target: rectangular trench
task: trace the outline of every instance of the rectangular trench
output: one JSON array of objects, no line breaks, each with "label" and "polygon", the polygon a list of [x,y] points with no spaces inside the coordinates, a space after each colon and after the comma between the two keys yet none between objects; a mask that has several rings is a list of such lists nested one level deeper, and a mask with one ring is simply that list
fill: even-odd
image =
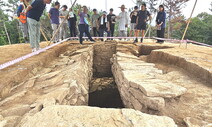
[{"label": "rectangular trench", "polygon": [[116,54],[116,44],[114,43],[100,43],[102,44],[98,44],[94,45],[93,64],[93,78],[90,84],[89,95],[89,100],[88,105],[91,106],[105,108],[124,108],[117,86],[114,80],[111,68],[112,65],[110,61],[113,56],[113,54]]}]

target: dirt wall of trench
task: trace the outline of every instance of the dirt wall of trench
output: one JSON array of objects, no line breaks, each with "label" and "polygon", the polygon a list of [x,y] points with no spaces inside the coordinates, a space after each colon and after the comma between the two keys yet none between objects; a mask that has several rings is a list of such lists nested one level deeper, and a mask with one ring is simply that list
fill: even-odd
[{"label": "dirt wall of trench", "polygon": [[61,44],[47,51],[36,56],[34,56],[30,58],[12,66],[0,71],[0,76],[1,74],[0,81],[0,98],[2,98],[7,97],[10,93],[10,89],[15,86],[31,77],[33,77],[35,74],[37,72],[43,67],[47,66],[51,61],[55,59],[62,53],[66,51],[67,45],[68,44]]}]

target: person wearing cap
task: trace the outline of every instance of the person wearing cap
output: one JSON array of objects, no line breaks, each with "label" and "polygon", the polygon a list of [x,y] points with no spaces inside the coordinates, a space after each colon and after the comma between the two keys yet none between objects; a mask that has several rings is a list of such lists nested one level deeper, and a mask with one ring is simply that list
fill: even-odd
[{"label": "person wearing cap", "polygon": [[98,14],[96,9],[93,9],[93,13],[94,13],[91,18],[91,25],[93,32],[93,36],[96,37],[97,37],[97,33],[99,35],[97,28],[98,28],[98,20],[100,17],[100,15]]},{"label": "person wearing cap", "polygon": [[30,4],[32,5],[29,5],[25,11],[26,14],[27,12],[27,18],[28,28],[30,44],[32,49],[32,52],[34,52],[40,49],[40,44],[39,46],[40,38],[40,18],[43,13],[44,10],[46,6],[46,4],[50,4],[51,2],[51,0],[35,0]]},{"label": "person wearing cap", "polygon": [[[110,28],[109,23],[107,19],[107,14],[105,10],[102,15],[98,20],[99,23],[98,27],[99,25],[99,29],[100,37],[104,37],[104,32],[108,32],[107,33],[108,38],[110,35]],[[103,41],[103,38],[100,40]]]},{"label": "person wearing cap", "polygon": [[[51,25],[53,30],[53,36],[55,34],[59,26],[59,13],[60,3],[59,2],[55,2],[54,7],[50,9],[49,14],[48,15],[51,21]],[[53,41],[55,43],[59,41],[59,33],[57,33]]]},{"label": "person wearing cap", "polygon": [[[159,6],[159,11],[156,18],[157,33],[157,37],[162,38],[164,38],[165,29],[166,21],[165,23],[166,19],[166,14],[164,10],[164,6],[162,5]],[[161,40],[157,40],[157,43],[162,43],[165,41]]]},{"label": "person wearing cap", "polygon": [[[110,37],[113,37],[114,35],[115,26],[116,20],[115,21],[116,16],[117,15],[113,14],[113,10],[111,7],[110,12],[107,16],[108,24],[110,25],[108,25],[110,28]],[[112,39],[111,38],[111,40],[112,40]]]},{"label": "person wearing cap", "polygon": [[143,39],[145,35],[145,33],[147,22],[148,20],[152,20],[150,19],[152,18],[150,13],[148,13],[150,12],[146,10],[146,5],[144,2],[141,7],[141,10],[139,10],[137,19],[136,24],[136,31],[135,35],[136,39],[135,38],[134,43],[138,42],[138,39],[137,39],[140,32],[141,30],[142,32],[141,44],[143,41]]},{"label": "person wearing cap", "polygon": [[[67,36],[68,31],[68,27],[66,26],[68,26],[68,22],[67,17],[69,12],[67,10],[68,7],[65,5],[64,6],[63,4],[62,9],[59,14],[60,16],[59,15],[60,20],[60,24],[62,24],[60,28],[60,41],[66,38]],[[64,19],[66,21],[63,21]],[[63,25],[62,23],[63,22]]]},{"label": "person wearing cap", "polygon": [[135,30],[137,17],[138,13],[138,6],[135,6],[133,11],[131,12],[130,16],[131,20],[130,27],[130,31],[129,36],[132,37],[132,35],[133,31],[135,35]]},{"label": "person wearing cap", "polygon": [[83,10],[81,12],[81,6],[79,6],[78,14],[80,17],[79,25],[78,25],[80,33],[79,40],[80,40],[80,44],[83,44],[83,37],[82,39],[84,32],[90,40],[91,42],[95,42],[95,40],[93,40],[90,34],[89,29],[89,21],[88,10],[86,6],[83,6]]},{"label": "person wearing cap", "polygon": [[119,36],[122,37],[127,37],[127,30],[129,21],[129,17],[127,12],[124,10],[128,8],[125,8],[125,5],[123,5],[119,8],[121,8],[121,12],[118,16],[117,19],[118,17],[119,23],[119,27],[118,28],[119,32]]},{"label": "person wearing cap", "polygon": [[76,26],[77,18],[72,9],[71,7],[69,10],[68,22],[70,33],[70,37],[76,37],[76,28],[77,30]]}]

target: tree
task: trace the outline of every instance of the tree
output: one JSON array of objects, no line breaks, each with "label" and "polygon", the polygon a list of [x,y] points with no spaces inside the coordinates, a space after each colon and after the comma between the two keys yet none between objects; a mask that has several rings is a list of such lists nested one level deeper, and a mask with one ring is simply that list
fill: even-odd
[{"label": "tree", "polygon": [[[201,13],[196,17],[192,18],[191,21],[190,26],[188,28],[187,35],[186,33],[185,39],[193,40],[196,41],[212,45],[212,30],[211,32],[212,26],[211,24],[212,20],[212,15],[209,14],[204,12],[205,13]],[[181,38],[183,34],[184,29],[186,26],[186,22],[182,20],[182,21],[174,25],[175,30],[173,32],[173,37],[178,39],[182,39]]]},{"label": "tree", "polygon": [[168,16],[168,37],[169,39],[172,35],[173,28],[173,24],[177,23],[178,21],[176,20],[172,20],[177,18],[176,17],[182,16],[181,15],[181,11],[185,4],[185,3],[189,1],[190,0],[164,0],[164,5],[166,8],[166,9]]}]

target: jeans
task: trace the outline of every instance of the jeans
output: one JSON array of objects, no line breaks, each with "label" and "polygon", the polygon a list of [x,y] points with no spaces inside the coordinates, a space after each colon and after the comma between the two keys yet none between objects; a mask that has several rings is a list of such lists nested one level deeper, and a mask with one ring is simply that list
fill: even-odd
[{"label": "jeans", "polygon": [[76,37],[76,29],[75,24],[71,24],[69,27],[70,31],[70,37]]},{"label": "jeans", "polygon": [[82,39],[84,32],[86,34],[88,38],[92,41],[93,40],[90,34],[89,30],[89,26],[86,24],[80,24],[78,25],[80,33],[80,35],[79,37],[81,45],[83,41],[83,37]]},{"label": "jeans", "polygon": [[98,27],[93,27],[93,36],[96,37],[97,37],[98,34],[100,36],[98,31],[97,28]]},{"label": "jeans", "polygon": [[[99,28],[101,29],[99,29],[100,37],[104,37],[104,32],[107,32],[107,37],[110,37],[110,31],[107,31],[107,28],[103,29]],[[100,40],[103,41],[103,39]]]},{"label": "jeans", "polygon": [[114,36],[115,24],[111,24],[113,25],[110,25],[110,29],[111,37],[115,37]]},{"label": "jeans", "polygon": [[31,48],[34,48],[39,49],[40,47],[39,42],[40,44],[40,22],[37,21],[33,19],[28,17],[27,19],[28,25],[29,37]]}]

